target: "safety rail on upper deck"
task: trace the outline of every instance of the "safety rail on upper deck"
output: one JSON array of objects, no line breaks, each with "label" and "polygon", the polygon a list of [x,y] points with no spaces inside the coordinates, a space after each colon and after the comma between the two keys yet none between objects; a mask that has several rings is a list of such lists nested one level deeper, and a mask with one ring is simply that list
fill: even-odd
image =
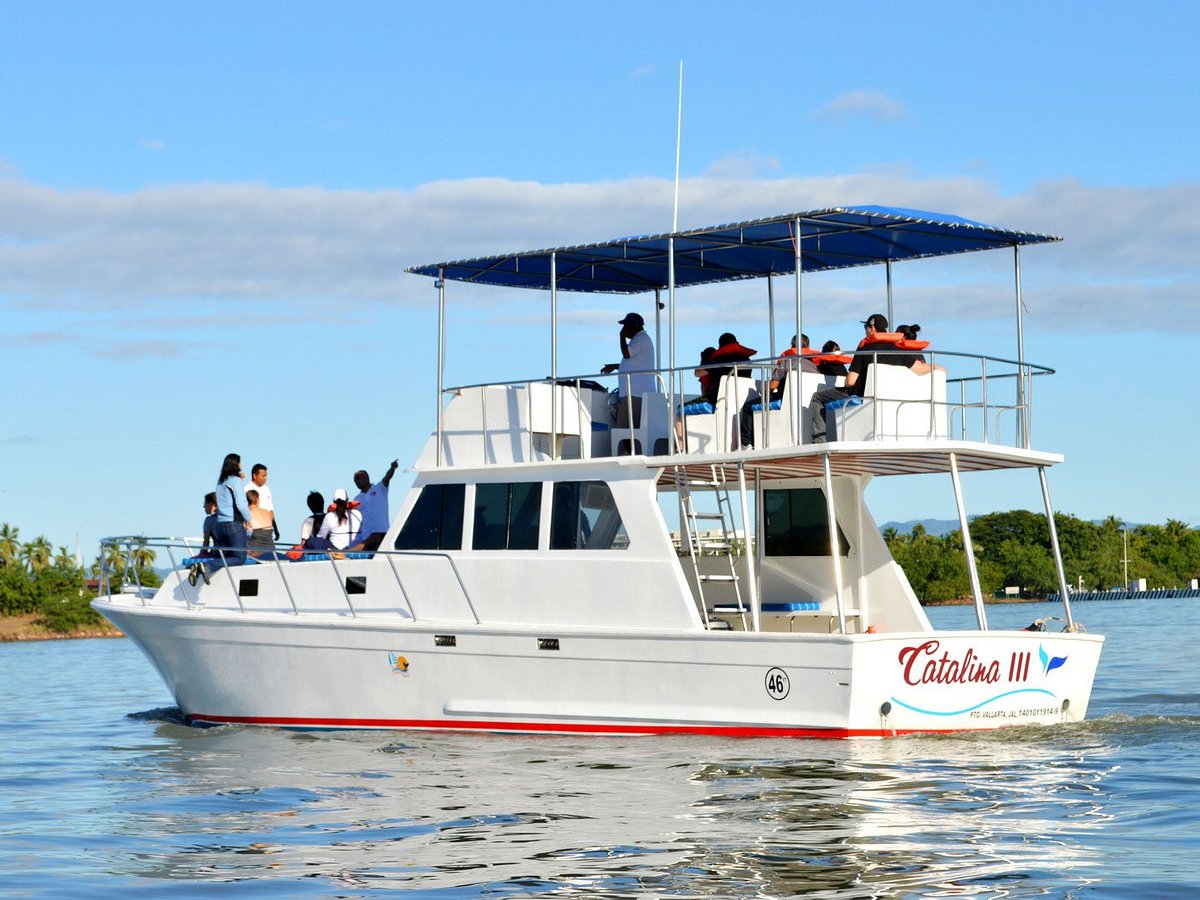
[{"label": "safety rail on upper deck", "polygon": [[[282,544],[258,557],[249,557],[245,548],[208,546],[202,549],[202,539],[192,537],[172,537],[118,536],[101,539],[99,597],[136,594],[144,607],[150,604],[159,589],[142,584],[138,556],[146,551],[165,551],[172,571],[167,575],[188,607],[204,605],[195,585],[188,581],[188,568],[194,561],[206,566],[207,582],[228,584],[238,612],[248,612],[240,582],[249,574],[268,571],[277,574],[291,612],[299,616],[306,611],[298,601],[296,572],[327,569],[333,580],[319,574],[315,583],[305,583],[305,591],[336,596],[351,617],[380,610],[356,606],[354,589],[362,584],[360,574],[345,574],[344,567],[354,568],[358,560],[384,559],[407,618],[417,621],[422,603],[414,601],[412,589],[406,586],[397,561],[429,558],[443,560],[460,592],[462,602],[477,625],[481,620],[454,559],[446,552],[434,550],[378,550],[367,552],[319,551],[300,550]],[[307,564],[325,562],[320,568]]]},{"label": "safety rail on upper deck", "polygon": [[[782,388],[764,405],[762,395],[780,364],[795,366],[795,356],[722,363],[708,368],[723,370],[714,403],[703,403],[684,385],[695,385],[696,365],[654,370],[659,392],[642,395],[640,415],[634,408],[632,395],[617,398],[616,384],[631,375],[583,375],[557,378],[555,390],[547,379],[456,386],[446,390],[441,422],[418,462],[418,468],[466,466],[593,458],[633,454],[662,456],[729,452],[747,445],[774,450],[813,443],[812,397],[816,391],[843,383],[845,379],[789,368]],[[834,402],[826,411],[828,441],[963,441],[1030,449],[1034,378],[1054,373],[1046,367],[983,355],[925,350],[921,355],[934,369],[921,376],[903,366],[881,364],[887,355],[913,356],[911,351],[874,351],[866,372],[863,396]]]}]

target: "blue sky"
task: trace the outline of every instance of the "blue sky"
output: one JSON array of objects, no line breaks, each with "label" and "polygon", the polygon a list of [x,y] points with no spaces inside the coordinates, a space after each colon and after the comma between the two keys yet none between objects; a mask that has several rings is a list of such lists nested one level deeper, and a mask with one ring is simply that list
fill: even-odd
[{"label": "blue sky", "polygon": [[[1056,508],[1080,516],[1200,523],[1191,451],[1200,438],[1191,356],[1200,326],[1200,183],[1197,159],[1200,7],[1187,3],[825,4],[610,3],[572,8],[560,4],[0,3],[0,342],[6,414],[0,427],[0,520],[89,555],[102,533],[194,534],[224,453],[267,463],[286,536],[296,531],[307,490],[347,486],[359,466],[378,476],[392,457],[410,465],[433,421],[436,297],[429,281],[402,272],[417,263],[670,229],[678,61],[684,61],[680,226],[688,227],[827,206],[872,203],[938,210],[1066,238],[1023,254],[1026,358],[1059,370],[1039,391],[1034,442],[1068,457],[1050,476]],[[897,307],[941,348],[1013,356],[1009,257],[982,253],[949,269],[967,285],[956,291],[935,268],[896,268]],[[523,292],[451,293],[449,383],[537,376],[549,371],[545,298]],[[592,372],[613,356],[615,314],[650,302],[591,298],[561,310],[559,371]],[[882,285],[858,275],[806,281],[806,331],[852,343],[863,315],[882,305]],[[740,286],[680,312],[680,348],[702,347],[727,328],[760,350],[769,346],[761,293]],[[879,520],[954,516],[947,479],[877,481],[871,494]],[[967,476],[971,511],[1039,505],[1035,475]]]}]

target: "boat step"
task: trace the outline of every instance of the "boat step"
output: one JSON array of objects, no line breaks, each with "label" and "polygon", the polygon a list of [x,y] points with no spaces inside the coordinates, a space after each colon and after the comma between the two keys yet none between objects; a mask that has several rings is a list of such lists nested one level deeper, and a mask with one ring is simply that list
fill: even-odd
[{"label": "boat step", "polygon": [[706,513],[696,512],[691,514],[692,518],[710,520],[724,520],[725,517],[720,513]]},{"label": "boat step", "polygon": [[737,575],[719,575],[721,574],[711,575],[703,574],[699,576],[701,581],[710,582],[733,582],[738,580]]}]

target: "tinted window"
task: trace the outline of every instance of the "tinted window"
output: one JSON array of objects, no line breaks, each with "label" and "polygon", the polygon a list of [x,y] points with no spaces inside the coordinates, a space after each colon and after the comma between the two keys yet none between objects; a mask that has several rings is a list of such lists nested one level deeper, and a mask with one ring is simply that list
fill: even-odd
[{"label": "tinted window", "polygon": [[[764,505],[766,538],[765,551],[767,556],[828,556],[830,547],[827,512],[824,493],[819,488],[775,490],[764,491]],[[840,555],[847,555],[850,546],[839,525],[838,532]]]},{"label": "tinted window", "polygon": [[425,485],[394,544],[395,549],[405,550],[461,549],[465,488],[463,484]]},{"label": "tinted window", "polygon": [[550,549],[587,549],[591,550],[624,549],[628,547],[628,538],[608,484],[598,481],[562,482],[554,484],[550,544]]},{"label": "tinted window", "polygon": [[476,486],[474,517],[473,548],[485,550],[524,549],[537,549],[540,523],[541,482],[523,483],[480,484]]}]

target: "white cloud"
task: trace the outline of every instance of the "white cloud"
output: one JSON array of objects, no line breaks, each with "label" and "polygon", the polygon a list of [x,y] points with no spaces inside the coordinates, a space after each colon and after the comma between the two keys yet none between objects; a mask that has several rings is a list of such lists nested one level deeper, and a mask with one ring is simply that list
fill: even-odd
[{"label": "white cloud", "polygon": [[[153,187],[122,195],[102,190],[59,190],[26,182],[14,175],[0,178],[0,305],[106,316],[144,322],[147,312],[211,318],[214,305],[237,303],[243,316],[268,307],[309,315],[348,314],[370,302],[428,304],[430,281],[402,274],[407,265],[537,247],[597,241],[623,235],[668,231],[673,187],[669,179],[645,178],[603,183],[553,185],[492,179],[432,182],[408,191],[332,191],[317,187],[280,189],[257,184],[205,184]],[[1064,328],[1078,327],[1081,316],[1095,327],[1138,327],[1166,330],[1200,327],[1200,266],[1194,249],[1200,240],[1200,181],[1144,188],[1090,186],[1070,179],[1037,184],[1025,194],[1003,197],[990,182],[965,177],[921,179],[907,172],[881,171],[822,178],[763,178],[737,174],[686,179],[681,186],[681,228],[837,205],[872,203],[949,211],[989,223],[1065,235],[1064,245],[1028,250],[1031,311]],[[996,304],[971,302],[972,291],[950,291],[930,282],[931,312],[986,317]],[[139,353],[169,351],[139,345]],[[44,333],[18,339],[49,340]]]},{"label": "white cloud", "polygon": [[815,114],[816,118],[833,122],[842,122],[852,119],[863,119],[876,123],[896,121],[908,117],[908,112],[904,105],[880,90],[861,89],[840,94],[818,109]]}]

